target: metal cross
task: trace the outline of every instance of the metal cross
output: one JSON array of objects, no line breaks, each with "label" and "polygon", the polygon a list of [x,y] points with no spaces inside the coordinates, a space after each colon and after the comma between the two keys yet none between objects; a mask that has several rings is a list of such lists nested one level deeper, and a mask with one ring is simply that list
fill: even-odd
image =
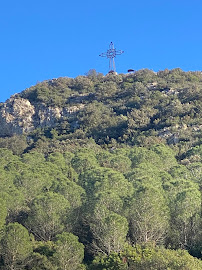
[{"label": "metal cross", "polygon": [[113,59],[117,56],[115,55],[120,55],[125,52],[121,50],[117,50],[114,48],[114,44],[111,42],[109,46],[109,49],[106,51],[108,52],[102,53],[98,56],[105,57],[109,58],[109,73],[112,72],[116,72],[115,64],[115,60]]}]

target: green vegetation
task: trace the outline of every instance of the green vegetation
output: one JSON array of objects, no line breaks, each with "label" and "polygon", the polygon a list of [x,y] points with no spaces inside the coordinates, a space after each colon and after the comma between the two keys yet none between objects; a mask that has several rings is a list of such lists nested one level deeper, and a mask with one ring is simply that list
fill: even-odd
[{"label": "green vegetation", "polygon": [[75,79],[61,78],[43,82],[24,91],[18,95],[30,100],[33,105],[43,103],[47,106],[68,108],[72,106],[81,108],[58,122],[57,126],[35,130],[32,134],[0,138],[0,269],[11,270],[111,270],[198,270],[202,269],[201,200],[202,183],[201,144],[201,104],[202,74],[198,72],[184,72],[179,69],[159,71],[157,74],[149,70],[141,70],[129,75],[103,75],[92,70],[85,76],[80,76]]}]

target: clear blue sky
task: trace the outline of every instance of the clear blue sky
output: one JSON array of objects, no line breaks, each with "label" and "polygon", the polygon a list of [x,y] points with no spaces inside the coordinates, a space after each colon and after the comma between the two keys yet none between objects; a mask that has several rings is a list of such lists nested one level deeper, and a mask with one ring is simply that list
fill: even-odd
[{"label": "clear blue sky", "polygon": [[202,70],[202,0],[144,0],[114,1],[104,0],[100,1],[84,0],[73,1],[65,0],[5,0],[0,2],[0,72],[1,76],[0,91],[0,101],[4,101],[13,94],[21,91],[40,81],[63,76],[74,77],[85,74],[89,69],[94,69],[105,74],[108,72],[108,60],[98,55],[107,50],[110,42],[113,41],[117,49],[125,50],[124,54],[116,58],[116,68],[119,73],[126,73],[129,68],[136,69],[148,68],[155,71],[179,67],[185,70]]}]

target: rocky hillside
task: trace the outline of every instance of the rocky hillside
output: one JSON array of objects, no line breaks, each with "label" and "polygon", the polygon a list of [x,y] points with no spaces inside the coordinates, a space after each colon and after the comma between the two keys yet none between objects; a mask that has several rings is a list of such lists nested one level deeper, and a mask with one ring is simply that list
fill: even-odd
[{"label": "rocky hillside", "polygon": [[1,106],[0,115],[0,125],[1,127],[0,132],[0,136],[11,136],[15,135],[27,134],[33,131],[38,128],[48,128],[46,127],[54,128],[57,124],[60,121],[66,117],[67,118],[74,114],[76,112],[83,107],[82,104],[75,106],[70,106],[69,108],[53,106],[50,106],[40,102],[37,102],[33,104],[27,99],[19,97],[18,95],[13,96],[8,100]]},{"label": "rocky hillside", "polygon": [[155,72],[148,70],[142,70],[129,74],[111,74],[104,76],[92,70],[85,76],[79,76],[75,79],[61,78],[41,82],[12,97],[0,105],[0,269],[53,270],[67,269],[98,270],[113,269],[120,270],[147,269],[202,270],[201,213],[202,170],[201,118],[202,72],[184,72],[178,69]]},{"label": "rocky hillside", "polygon": [[3,137],[23,134],[36,137],[37,130],[47,138],[54,136],[57,140],[82,139],[92,138],[99,144],[108,144],[114,142],[121,144],[133,144],[145,146],[155,143],[164,143],[175,146],[178,146],[182,153],[194,146],[200,144],[202,127],[201,116],[202,76],[201,72],[184,72],[179,69],[159,71],[158,73],[146,69],[129,74],[122,74],[118,75],[110,74],[105,76],[93,70],[89,72],[86,76],[79,76],[74,79],[65,77],[46,81],[37,84],[19,94],[13,96],[0,106],[0,136]]}]

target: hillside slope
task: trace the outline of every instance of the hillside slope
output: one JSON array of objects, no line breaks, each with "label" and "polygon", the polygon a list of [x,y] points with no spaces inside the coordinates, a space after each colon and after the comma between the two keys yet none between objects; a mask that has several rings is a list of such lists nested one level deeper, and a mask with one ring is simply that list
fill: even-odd
[{"label": "hillside slope", "polygon": [[60,140],[93,138],[99,144],[108,144],[112,141],[120,144],[139,145],[146,146],[155,143],[165,143],[171,145],[178,146],[181,154],[193,146],[200,145],[202,125],[201,119],[202,76],[201,72],[184,72],[178,68],[173,70],[166,70],[156,73],[150,70],[143,70],[137,71],[131,74],[126,74],[115,75],[111,74],[104,76],[94,71],[90,71],[87,76],[79,76],[74,79],[65,77],[42,82],[12,97],[0,106],[0,136],[4,137],[9,136],[35,133],[36,140],[36,129],[40,130],[40,134],[50,138],[54,137]]},{"label": "hillside slope", "polygon": [[0,105],[0,269],[45,270],[120,270],[147,269],[202,270],[201,199],[202,183],[201,106],[202,74],[198,72],[184,72],[178,69],[155,72],[148,70],[140,70],[131,74],[109,75],[104,76],[91,70],[86,76],[80,76],[74,79],[68,78],[60,78],[42,82],[12,97]]}]

